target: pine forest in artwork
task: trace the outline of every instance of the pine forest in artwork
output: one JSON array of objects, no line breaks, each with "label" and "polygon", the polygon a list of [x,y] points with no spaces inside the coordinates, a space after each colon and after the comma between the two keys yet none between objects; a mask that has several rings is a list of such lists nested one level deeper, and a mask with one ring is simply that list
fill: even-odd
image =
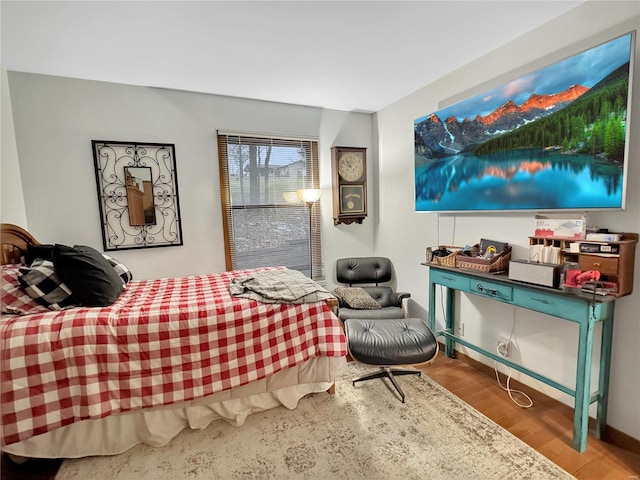
[{"label": "pine forest in artwork", "polygon": [[444,212],[522,210],[587,210],[624,208],[627,160],[627,128],[631,89],[630,64],[636,34],[632,32],[418,119],[414,120],[415,186],[415,208],[417,212],[439,211]]}]

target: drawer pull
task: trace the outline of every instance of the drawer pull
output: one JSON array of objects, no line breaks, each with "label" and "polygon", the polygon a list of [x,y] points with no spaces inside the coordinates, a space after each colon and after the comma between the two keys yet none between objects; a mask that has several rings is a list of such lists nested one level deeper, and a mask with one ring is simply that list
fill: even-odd
[{"label": "drawer pull", "polygon": [[546,305],[550,305],[553,303],[547,300],[542,298],[538,298],[532,297],[532,301],[533,300]]},{"label": "drawer pull", "polygon": [[489,289],[484,287],[480,284],[478,284],[477,287],[476,287],[479,292],[484,293],[488,293],[495,296],[496,295],[498,294],[498,291],[494,289]]},{"label": "drawer pull", "polygon": [[594,262],[593,265],[595,267],[599,267],[602,265],[598,262]]}]

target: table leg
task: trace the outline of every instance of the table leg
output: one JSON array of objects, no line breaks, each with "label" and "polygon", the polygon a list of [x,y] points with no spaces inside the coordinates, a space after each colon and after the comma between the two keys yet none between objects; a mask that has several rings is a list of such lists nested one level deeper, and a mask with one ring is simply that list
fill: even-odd
[{"label": "table leg", "polygon": [[582,453],[586,448],[588,429],[588,416],[590,393],[591,365],[594,323],[589,319],[580,324],[576,378],[575,406],[574,417],[573,440],[573,448]]},{"label": "table leg", "polygon": [[430,329],[435,333],[436,332],[435,321],[436,317],[435,313],[436,298],[435,300],[436,292],[436,284],[432,282],[429,282],[429,310],[428,312]]},{"label": "table leg", "polygon": [[595,437],[600,439],[606,427],[608,400],[609,377],[612,349],[613,323],[613,311],[614,305],[612,302],[611,307],[611,311],[602,324],[602,334],[600,360],[598,397]]},{"label": "table leg", "polygon": [[[446,300],[445,304],[446,326],[447,331],[454,335],[455,333],[455,310],[454,306],[455,296],[455,290],[450,288],[446,288]],[[447,336],[445,343],[445,353],[448,357],[455,358],[455,340],[451,337]]]}]

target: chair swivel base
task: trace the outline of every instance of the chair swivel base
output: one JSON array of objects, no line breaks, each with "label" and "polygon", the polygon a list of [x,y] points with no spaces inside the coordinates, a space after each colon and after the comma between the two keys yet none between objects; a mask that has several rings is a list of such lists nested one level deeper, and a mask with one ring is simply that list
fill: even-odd
[{"label": "chair swivel base", "polygon": [[400,395],[403,403],[405,403],[405,394],[394,377],[395,375],[399,376],[406,375],[416,375],[421,376],[421,371],[417,370],[394,369],[394,368],[388,366],[380,367],[380,370],[369,373],[352,380],[352,385],[355,386],[356,382],[382,378],[389,378],[391,382]]}]

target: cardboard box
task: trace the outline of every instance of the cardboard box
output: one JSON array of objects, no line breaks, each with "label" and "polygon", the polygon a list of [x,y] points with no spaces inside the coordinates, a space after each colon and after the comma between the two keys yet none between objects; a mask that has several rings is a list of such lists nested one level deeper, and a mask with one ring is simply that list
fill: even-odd
[{"label": "cardboard box", "polygon": [[577,239],[584,239],[586,235],[586,226],[587,224],[585,216],[567,217],[569,216],[536,215],[535,220],[535,225],[534,236],[541,237],[559,237]]}]

